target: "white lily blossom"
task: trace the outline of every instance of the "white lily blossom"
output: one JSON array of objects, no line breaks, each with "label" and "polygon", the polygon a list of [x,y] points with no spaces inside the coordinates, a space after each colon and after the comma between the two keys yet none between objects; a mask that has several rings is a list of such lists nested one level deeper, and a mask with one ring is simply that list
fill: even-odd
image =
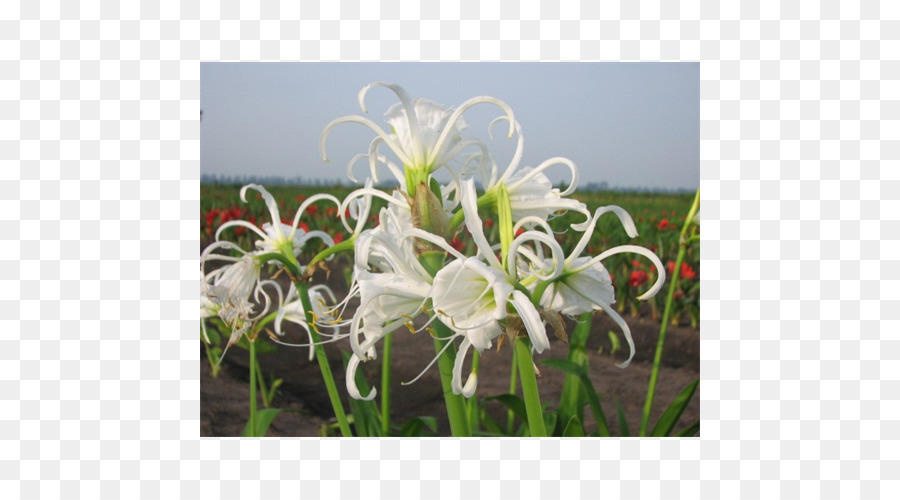
[{"label": "white lily blossom", "polygon": [[206,292],[206,296],[218,310],[218,315],[226,325],[233,329],[228,344],[229,346],[238,340],[243,333],[249,329],[252,318],[253,304],[250,300],[255,291],[259,290],[261,262],[252,254],[246,254],[217,275],[213,283]]},{"label": "white lily blossom", "polygon": [[306,232],[298,227],[302,215],[309,206],[322,200],[329,200],[340,208],[341,202],[330,194],[318,194],[311,196],[305,200],[298,209],[291,225],[284,224],[281,219],[277,203],[274,198],[263,186],[256,184],[249,184],[242,187],[240,194],[241,200],[247,203],[246,195],[248,188],[258,191],[266,204],[272,221],[264,223],[261,229],[247,221],[239,220],[226,222],[219,227],[215,235],[218,242],[222,232],[228,228],[240,226],[250,230],[261,238],[256,243],[257,250],[261,253],[281,253],[287,257],[293,258],[297,256],[309,240],[315,238],[322,240],[328,246],[333,246],[334,242],[330,235],[322,231],[312,231]]},{"label": "white lily blossom", "polygon": [[[326,139],[334,127],[343,123],[357,123],[367,127],[377,134],[370,145],[368,154],[373,177],[377,177],[375,164],[379,161],[386,165],[405,190],[410,174],[417,181],[426,181],[428,175],[445,166],[467,149],[474,147],[486,152],[486,148],[480,141],[462,139],[461,133],[466,127],[461,115],[475,104],[490,103],[501,108],[510,122],[509,137],[513,137],[513,111],[503,102],[492,97],[482,96],[469,99],[455,109],[446,107],[424,99],[412,100],[403,88],[392,83],[376,82],[363,88],[359,93],[358,98],[361,110],[366,113],[365,97],[369,90],[375,87],[385,87],[394,92],[400,101],[387,110],[385,117],[390,126],[390,132],[385,131],[369,119],[361,116],[353,115],[336,119],[326,126],[320,138],[320,153],[324,161],[328,161],[326,150]],[[381,144],[387,146],[400,162],[400,166],[381,156],[378,150]],[[350,169],[358,157],[351,160]]]},{"label": "white lily blossom", "polygon": [[[313,360],[315,353],[315,345],[301,300],[295,286],[291,283],[289,291],[277,313],[274,323],[276,334],[280,336],[284,335],[283,325],[285,321],[297,324],[303,328],[309,339],[309,361]],[[308,289],[309,298],[313,313],[313,319],[316,324],[315,328],[323,327],[334,328],[340,323],[339,319],[334,317],[334,308],[329,303],[333,304],[337,301],[332,290],[325,285],[314,285]],[[322,335],[334,337],[334,335],[318,332]]]}]

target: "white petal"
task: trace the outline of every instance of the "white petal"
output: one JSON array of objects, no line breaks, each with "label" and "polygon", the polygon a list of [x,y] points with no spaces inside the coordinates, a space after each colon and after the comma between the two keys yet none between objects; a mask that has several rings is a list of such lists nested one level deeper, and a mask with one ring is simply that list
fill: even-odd
[{"label": "white petal", "polygon": [[512,291],[512,301],[524,324],[535,349],[539,354],[550,347],[545,328],[538,312],[527,296],[519,290]]}]

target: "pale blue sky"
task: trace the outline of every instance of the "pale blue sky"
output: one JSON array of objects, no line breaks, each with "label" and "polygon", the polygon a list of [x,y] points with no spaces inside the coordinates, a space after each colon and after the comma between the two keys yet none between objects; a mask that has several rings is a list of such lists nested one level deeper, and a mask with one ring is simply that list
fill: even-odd
[{"label": "pale blue sky", "polygon": [[[278,176],[344,180],[347,160],[365,151],[374,134],[359,124],[342,124],[328,137],[329,164],[320,160],[317,142],[327,122],[349,114],[362,114],[357,102],[357,92],[373,80],[401,84],[413,98],[425,98],[453,107],[476,95],[490,95],[509,103],[525,134],[523,166],[535,166],[549,157],[564,156],[578,164],[582,183],[607,181],[611,187],[632,187],[696,189],[699,185],[699,63],[202,63],[201,68],[201,104],[204,114],[201,129],[201,172],[205,174]],[[514,152],[515,140],[507,140],[498,127],[494,140],[487,139],[487,123],[501,113],[497,107],[482,104],[464,114],[469,129],[462,135],[484,139],[501,169]],[[389,90],[377,87],[367,95],[368,118],[386,127],[382,113],[397,100]],[[553,182],[567,178],[566,168],[556,167],[547,172]]]}]

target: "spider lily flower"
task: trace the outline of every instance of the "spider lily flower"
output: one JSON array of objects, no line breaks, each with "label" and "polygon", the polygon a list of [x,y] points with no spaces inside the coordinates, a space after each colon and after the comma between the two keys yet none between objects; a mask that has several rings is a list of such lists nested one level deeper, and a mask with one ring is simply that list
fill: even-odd
[{"label": "spider lily flower", "polygon": [[242,187],[240,194],[241,200],[246,203],[246,193],[248,189],[253,189],[259,192],[266,204],[270,214],[271,222],[264,223],[261,229],[247,221],[235,220],[222,224],[216,232],[215,237],[218,242],[223,231],[231,227],[242,227],[250,230],[262,238],[256,242],[256,249],[261,253],[280,253],[290,261],[296,262],[296,257],[308,241],[313,238],[317,238],[323,241],[328,246],[334,246],[331,236],[322,231],[311,231],[307,232],[299,228],[300,218],[312,204],[322,200],[328,200],[340,206],[340,201],[332,195],[326,194],[317,194],[305,199],[295,214],[292,225],[282,223],[278,205],[274,198],[263,186],[256,184],[249,184]]},{"label": "spider lily flower", "polygon": [[432,297],[435,312],[439,318],[464,338],[453,370],[452,386],[454,393],[471,397],[477,386],[477,379],[473,374],[463,385],[461,374],[462,366],[469,348],[473,346],[480,352],[492,345],[492,340],[504,331],[500,322],[508,318],[508,306],[512,306],[522,319],[535,350],[540,353],[549,348],[549,341],[540,315],[526,294],[514,287],[506,273],[485,264],[478,258],[462,258],[450,263],[435,276]]},{"label": "spider lily flower", "polygon": [[[283,325],[285,321],[300,325],[307,334],[309,341],[309,360],[312,361],[315,355],[315,346],[303,306],[296,287],[291,283],[289,291],[277,313],[274,323],[275,333],[279,336],[284,336]],[[318,331],[320,327],[339,329],[340,320],[334,317],[335,308],[328,306],[329,302],[333,304],[337,301],[334,294],[327,285],[316,285],[308,288],[310,304],[312,308],[314,324],[312,328],[315,328],[320,335],[332,337],[338,339],[339,335],[327,334]],[[273,339],[278,343],[295,346],[295,344],[289,344]]]},{"label": "spider lily flower", "polygon": [[[411,332],[415,332],[411,322],[413,318],[421,312],[430,292],[431,286],[427,283],[408,278],[398,273],[373,273],[362,270],[357,273],[357,292],[360,298],[361,304],[350,323],[349,335],[352,353],[347,369],[346,386],[349,394],[355,399],[370,400],[378,393],[374,387],[367,396],[362,396],[355,382],[355,376],[359,363],[376,357],[374,345],[383,338],[402,326],[406,326]],[[360,343],[359,332],[364,334],[365,340]]]},{"label": "spider lily flower", "polygon": [[218,315],[232,330],[228,347],[238,340],[242,334],[248,330],[253,319],[257,317],[252,316],[253,304],[250,300],[255,291],[258,295],[260,288],[260,271],[262,263],[254,254],[247,254],[223,269],[215,278],[213,282],[206,291],[206,296],[216,310]]},{"label": "spider lily flower", "polygon": [[[376,161],[382,161],[407,191],[412,192],[419,182],[426,182],[431,173],[444,166],[466,149],[474,146],[484,151],[485,147],[478,140],[462,140],[461,133],[466,126],[462,118],[463,113],[476,104],[490,103],[502,108],[510,122],[509,137],[513,137],[513,111],[503,102],[493,97],[481,96],[467,100],[456,109],[448,108],[425,99],[412,100],[403,88],[392,83],[375,82],[361,89],[358,98],[361,110],[366,114],[365,96],[372,87],[384,87],[394,92],[400,101],[387,110],[385,117],[390,126],[390,134],[367,118],[355,115],[338,118],[327,125],[320,139],[320,152],[323,160],[328,161],[326,150],[326,139],[334,127],[343,123],[358,123],[372,130],[376,135],[369,148],[370,166],[374,174]],[[395,164],[385,159],[377,151],[381,144],[387,146],[400,161],[403,171]]]},{"label": "spider lily flower", "polygon": [[[637,231],[629,214],[618,206],[599,207],[589,222],[586,230],[572,252],[564,261],[558,277],[548,282],[542,291],[535,287],[535,293],[541,293],[540,302],[543,308],[554,310],[563,314],[574,316],[596,309],[603,310],[620,326],[630,349],[629,358],[618,366],[622,368],[627,367],[634,355],[634,344],[628,325],[611,306],[616,301],[611,278],[602,261],[609,256],[627,252],[640,254],[650,259],[660,272],[657,280],[651,288],[638,298],[642,300],[654,296],[661,288],[665,281],[665,273],[661,262],[657,256],[646,248],[632,245],[622,245],[606,251],[595,257],[582,257],[581,253],[586,247],[595,229],[599,217],[610,212],[616,214],[630,238],[637,236]],[[558,266],[558,256],[552,264]]]}]

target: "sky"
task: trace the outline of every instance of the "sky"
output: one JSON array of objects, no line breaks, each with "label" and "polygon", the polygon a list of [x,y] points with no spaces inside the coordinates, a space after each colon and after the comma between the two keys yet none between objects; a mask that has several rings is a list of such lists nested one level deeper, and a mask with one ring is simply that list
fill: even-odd
[{"label": "sky", "polygon": [[[614,188],[695,189],[699,187],[699,63],[202,63],[201,68],[201,173],[207,175],[301,177],[307,179],[346,180],[346,164],[354,155],[366,152],[374,133],[359,124],[349,123],[336,127],[328,137],[329,164],[320,159],[318,144],[321,133],[330,121],[346,115],[363,115],[389,130],[383,114],[398,98],[386,88],[375,88],[366,95],[367,114],[362,114],[356,97],[360,89],[375,80],[399,84],[414,98],[423,98],[454,107],[475,96],[488,95],[506,102],[513,110],[525,136],[522,166],[536,166],[550,157],[564,156],[579,166],[580,184],[605,182]],[[481,103],[463,114],[468,127],[462,137],[481,138],[501,170],[509,163],[517,143],[497,127],[492,141],[487,134],[488,124],[503,112],[495,106]],[[546,171],[552,182],[568,181],[568,169],[559,165]],[[362,177],[364,170],[362,161],[355,171]]]}]

